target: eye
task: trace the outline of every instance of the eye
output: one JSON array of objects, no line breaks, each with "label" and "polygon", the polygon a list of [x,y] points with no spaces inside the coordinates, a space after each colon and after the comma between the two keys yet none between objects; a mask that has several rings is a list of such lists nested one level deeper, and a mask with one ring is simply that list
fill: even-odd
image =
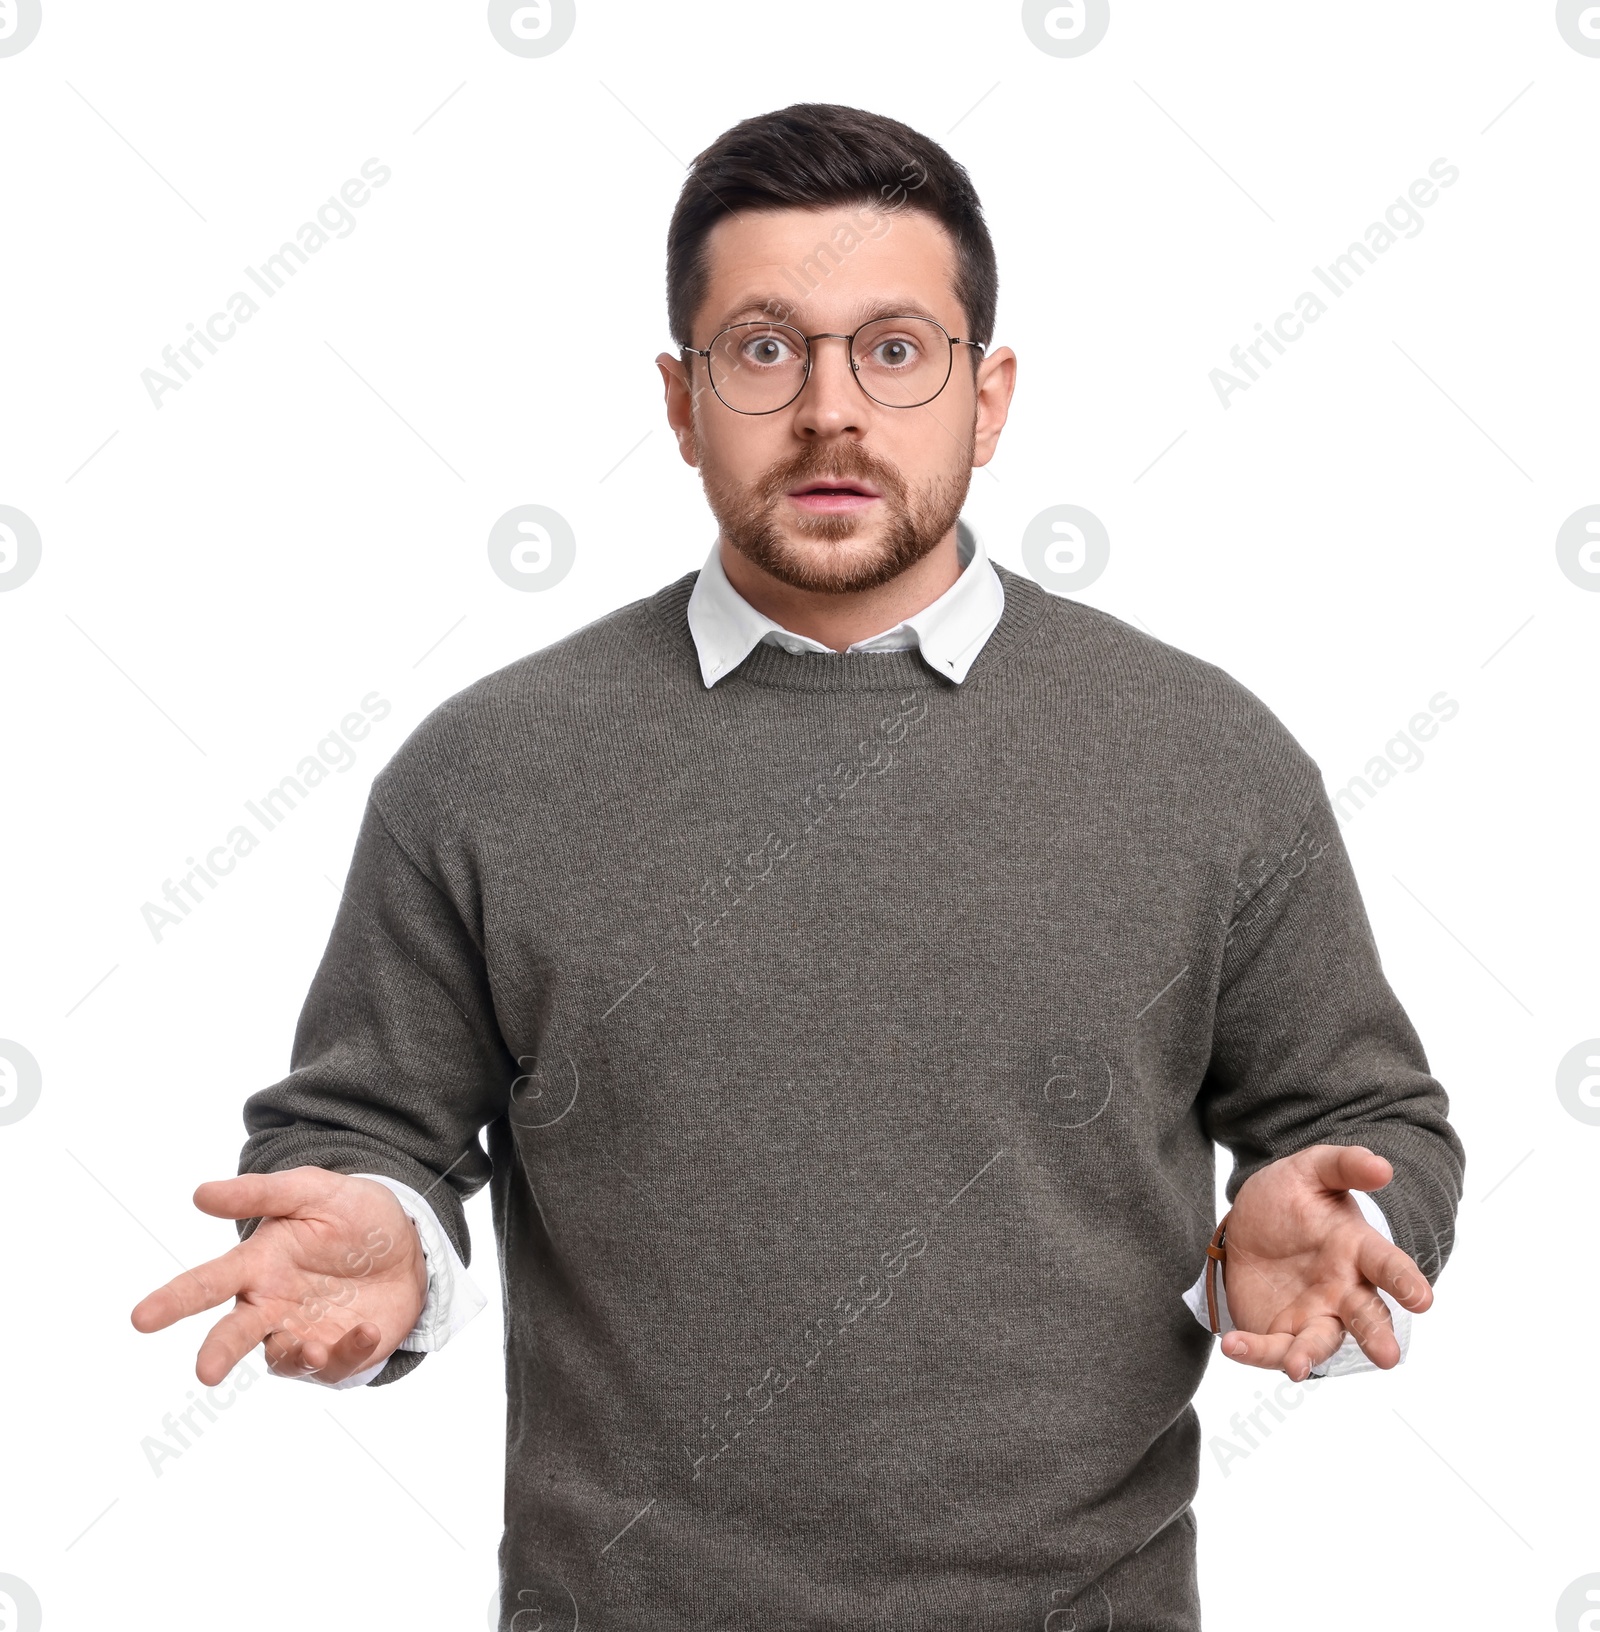
[{"label": "eye", "polygon": [[898,370],[912,366],[919,360],[921,353],[916,341],[909,336],[895,335],[874,340],[870,355],[873,361],[880,366]]},{"label": "eye", "polygon": [[748,336],[740,345],[740,355],[742,360],[756,367],[770,367],[780,365],[794,359],[796,354],[791,343],[787,337],[772,331],[765,331]]}]

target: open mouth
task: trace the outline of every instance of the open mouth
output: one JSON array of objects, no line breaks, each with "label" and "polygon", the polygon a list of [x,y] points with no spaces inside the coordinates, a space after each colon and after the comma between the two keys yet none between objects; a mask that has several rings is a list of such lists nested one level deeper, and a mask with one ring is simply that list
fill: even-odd
[{"label": "open mouth", "polygon": [[845,511],[861,508],[879,499],[881,495],[872,484],[851,479],[817,479],[802,483],[789,490],[788,497],[801,508],[816,511]]}]

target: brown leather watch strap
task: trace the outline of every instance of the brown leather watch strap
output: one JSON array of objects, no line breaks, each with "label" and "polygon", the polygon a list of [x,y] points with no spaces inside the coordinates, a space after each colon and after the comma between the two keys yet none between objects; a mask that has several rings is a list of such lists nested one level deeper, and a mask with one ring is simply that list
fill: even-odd
[{"label": "brown leather watch strap", "polygon": [[1210,1330],[1215,1335],[1220,1333],[1220,1327],[1217,1312],[1216,1279],[1218,1268],[1226,1259],[1225,1232],[1228,1219],[1231,1215],[1231,1207],[1217,1225],[1212,1238],[1206,1249],[1207,1255],[1205,1282]]}]

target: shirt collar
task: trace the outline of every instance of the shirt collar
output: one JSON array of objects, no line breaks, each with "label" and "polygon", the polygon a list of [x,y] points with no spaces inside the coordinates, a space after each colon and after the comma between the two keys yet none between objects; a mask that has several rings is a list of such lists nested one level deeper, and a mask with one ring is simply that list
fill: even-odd
[{"label": "shirt collar", "polygon": [[[848,653],[895,650],[915,647],[931,668],[958,684],[963,681],[971,664],[999,621],[1004,607],[1004,590],[980,539],[962,518],[957,524],[958,557],[964,567],[956,582],[936,600],[892,628],[851,644]],[[786,629],[757,610],[734,588],[723,570],[719,543],[714,543],[692,589],[686,612],[707,689],[733,671],[758,643],[770,642],[794,652],[838,654],[814,639]]]}]

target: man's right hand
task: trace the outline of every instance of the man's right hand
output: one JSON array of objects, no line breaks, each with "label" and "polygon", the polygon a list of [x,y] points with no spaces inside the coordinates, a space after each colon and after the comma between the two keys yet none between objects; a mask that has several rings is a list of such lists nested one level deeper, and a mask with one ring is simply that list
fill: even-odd
[{"label": "man's right hand", "polygon": [[234,1298],[236,1306],[212,1327],[198,1353],[196,1375],[205,1386],[217,1385],[254,1346],[265,1342],[268,1366],[277,1375],[338,1382],[387,1358],[413,1329],[426,1300],[429,1270],[417,1230],[391,1190],[371,1180],[304,1165],[294,1169],[202,1183],[193,1194],[196,1208],[217,1218],[262,1220],[252,1234],[229,1252],[181,1274],[144,1298],[131,1312],[132,1325],[141,1332],[153,1332]]}]

